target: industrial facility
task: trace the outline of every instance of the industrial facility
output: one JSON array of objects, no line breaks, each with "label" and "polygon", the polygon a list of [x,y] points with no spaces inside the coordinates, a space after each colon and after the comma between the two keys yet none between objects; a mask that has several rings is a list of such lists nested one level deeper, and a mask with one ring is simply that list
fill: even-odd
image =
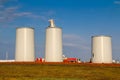
[{"label": "industrial facility", "polygon": [[[15,60],[12,60],[12,62],[76,62],[74,63],[78,62],[81,62],[80,59],[74,58],[68,58],[70,57],[63,58],[62,45],[62,30],[61,28],[56,26],[54,23],[53,19],[49,20],[50,24],[46,29],[45,47],[45,58],[36,58],[35,60],[35,52],[34,35],[34,28],[26,27],[21,27],[16,29],[16,38],[15,55]],[[91,41],[91,47],[92,45],[91,54],[92,55],[90,61],[90,62],[95,63],[112,63],[112,44],[111,37],[109,36],[99,35],[101,36],[92,36]],[[7,61],[8,60],[4,61],[7,62]]]},{"label": "industrial facility", "polygon": [[47,27],[46,32],[45,48],[45,62],[62,62],[63,61],[62,56],[62,52],[63,54],[62,49],[62,29],[58,27],[56,27],[53,20],[49,20],[50,24],[51,25]]},{"label": "industrial facility", "polygon": [[35,56],[34,41],[34,29],[33,28],[23,27],[21,28],[17,28],[16,31],[16,47],[15,51],[16,49],[15,54],[15,61],[19,61],[17,62],[21,61],[19,62],[24,61],[30,62],[28,61],[34,61],[35,60]]},{"label": "industrial facility", "polygon": [[112,46],[111,37],[109,36],[93,36],[92,39],[92,63],[112,63]]}]

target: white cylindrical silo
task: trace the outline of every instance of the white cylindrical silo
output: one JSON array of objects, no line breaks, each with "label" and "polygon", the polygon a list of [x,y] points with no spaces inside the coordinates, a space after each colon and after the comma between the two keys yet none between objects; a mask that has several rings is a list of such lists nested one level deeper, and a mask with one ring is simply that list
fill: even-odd
[{"label": "white cylindrical silo", "polygon": [[50,20],[50,25],[46,30],[46,34],[45,49],[45,62],[62,62],[63,61],[62,58],[62,29],[57,27],[55,27],[53,20]]},{"label": "white cylindrical silo", "polygon": [[22,27],[24,28],[17,28],[16,31],[16,46],[15,57],[15,61],[23,62],[27,62],[34,61],[35,54],[34,45],[34,29],[32,28]]},{"label": "white cylindrical silo", "polygon": [[93,36],[92,39],[92,62],[95,63],[112,63],[112,46],[111,37],[109,36]]}]

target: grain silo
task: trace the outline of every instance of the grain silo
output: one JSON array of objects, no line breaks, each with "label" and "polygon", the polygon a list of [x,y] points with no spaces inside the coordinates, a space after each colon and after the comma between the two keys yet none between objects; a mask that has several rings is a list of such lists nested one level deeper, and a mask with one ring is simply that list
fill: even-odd
[{"label": "grain silo", "polygon": [[22,28],[17,28],[16,31],[16,46],[15,57],[15,61],[22,62],[29,62],[34,61],[35,54],[34,47],[34,29],[32,28],[24,27]]},{"label": "grain silo", "polygon": [[92,39],[92,62],[95,63],[112,63],[112,46],[111,37],[109,36],[93,36]]},{"label": "grain silo", "polygon": [[63,61],[62,58],[62,29],[55,26],[55,25],[52,19],[48,21],[50,22],[50,26],[47,27],[46,31],[46,35],[45,48],[45,62],[62,62]]}]

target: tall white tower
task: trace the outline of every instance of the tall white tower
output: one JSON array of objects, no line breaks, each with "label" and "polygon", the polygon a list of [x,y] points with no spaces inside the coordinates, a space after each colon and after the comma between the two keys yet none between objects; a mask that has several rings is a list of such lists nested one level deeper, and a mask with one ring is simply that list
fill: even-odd
[{"label": "tall white tower", "polygon": [[62,58],[62,29],[55,26],[54,22],[51,18],[51,20],[49,20],[50,24],[51,25],[47,27],[46,31],[46,35],[45,50],[45,62],[62,62],[63,61]]},{"label": "tall white tower", "polygon": [[34,45],[34,29],[32,28],[24,27],[22,28],[17,28],[16,31],[16,46],[15,57],[15,61],[22,62],[29,62],[34,61],[35,54]]},{"label": "tall white tower", "polygon": [[112,63],[112,46],[111,37],[109,36],[93,36],[92,39],[92,62],[95,63]]}]

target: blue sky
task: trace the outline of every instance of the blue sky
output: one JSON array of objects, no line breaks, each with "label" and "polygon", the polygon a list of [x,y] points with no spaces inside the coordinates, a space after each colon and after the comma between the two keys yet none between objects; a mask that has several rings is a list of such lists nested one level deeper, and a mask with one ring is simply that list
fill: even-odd
[{"label": "blue sky", "polygon": [[15,36],[16,28],[19,27],[24,27],[26,26],[35,28],[35,41],[36,57],[44,57],[45,30],[49,25],[48,19],[54,19],[55,21],[56,26],[61,27],[62,27],[63,31],[63,53],[68,57],[77,57],[81,59],[82,60],[88,61],[90,59],[91,55],[91,36],[98,35],[108,35],[112,36],[113,52],[113,59],[119,59],[120,61],[120,36],[119,38],[120,30],[120,0],[0,0],[0,59],[5,59],[5,55],[6,51],[7,51],[9,55],[9,59],[14,59],[15,45]]}]

